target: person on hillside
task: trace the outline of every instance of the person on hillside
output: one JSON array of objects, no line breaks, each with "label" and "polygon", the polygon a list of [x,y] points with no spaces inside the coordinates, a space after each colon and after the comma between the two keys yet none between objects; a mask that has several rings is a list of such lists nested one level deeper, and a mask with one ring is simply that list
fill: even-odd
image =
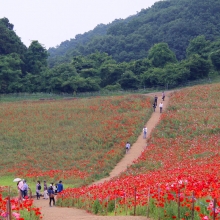
[{"label": "person on hillside", "polygon": [[37,181],[36,188],[36,192],[37,200],[40,199],[40,194],[41,188],[40,181]]},{"label": "person on hillside", "polygon": [[162,113],[163,105],[162,101],[159,105],[160,111],[160,113]]},{"label": "person on hillside", "polygon": [[22,191],[23,193],[22,197],[25,198],[27,197],[28,193],[28,185],[26,181],[27,180],[23,180],[23,184]]},{"label": "person on hillside", "polygon": [[48,199],[48,189],[46,181],[44,179],[44,198],[42,199]]},{"label": "person on hillside", "polygon": [[126,153],[128,153],[130,148],[130,143],[128,141],[126,144]]},{"label": "person on hillside", "polygon": [[155,95],[154,100],[155,105],[157,106],[157,102],[158,98],[157,95]]},{"label": "person on hillside", "polygon": [[60,180],[57,186],[57,193],[59,193],[63,191],[63,185],[61,180]]},{"label": "person on hillside", "polygon": [[165,101],[165,92],[162,92],[162,100]]},{"label": "person on hillside", "polygon": [[51,203],[53,200],[53,206],[55,206],[55,194],[52,184],[50,184],[50,185],[47,192],[48,192],[49,198],[49,205],[51,208]]},{"label": "person on hillside", "polygon": [[154,113],[155,112],[156,106],[155,101],[153,104]]},{"label": "person on hillside", "polygon": [[143,138],[146,139],[147,135],[147,130],[146,126],[144,126],[143,131]]}]

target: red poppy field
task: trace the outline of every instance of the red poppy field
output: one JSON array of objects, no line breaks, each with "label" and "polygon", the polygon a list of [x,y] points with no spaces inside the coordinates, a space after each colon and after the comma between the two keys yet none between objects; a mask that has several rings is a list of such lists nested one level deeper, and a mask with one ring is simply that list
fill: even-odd
[{"label": "red poppy field", "polygon": [[51,181],[56,181],[60,179],[65,179],[65,183],[70,183],[76,186],[84,185],[109,174],[108,173],[124,155],[125,145],[126,141],[134,142],[141,131],[144,123],[148,120],[152,111],[150,98],[142,95],[125,95],[127,96],[105,97],[99,97],[95,98],[51,101],[29,101],[9,103],[2,103],[0,106],[0,142],[1,149],[0,160],[0,175],[6,175],[10,174],[36,180],[43,180],[44,178]]},{"label": "red poppy field", "polygon": [[59,201],[60,205],[82,207],[90,211],[104,215],[108,213],[146,215],[156,219],[201,219],[205,220],[212,219],[220,219],[220,141],[220,84],[211,84],[213,85],[197,86],[179,91],[172,94],[167,111],[161,115],[160,123],[156,127],[151,136],[146,149],[139,158],[127,171],[111,181],[102,184],[65,190],[60,197]]},{"label": "red poppy field", "polygon": [[[21,203],[19,202],[17,198],[8,199],[10,198],[8,196],[3,198],[2,193],[5,193],[3,192],[8,191],[8,188],[6,187],[1,187],[0,185],[0,219],[9,219],[24,220],[28,219],[33,220],[38,220],[41,218],[41,214],[40,209],[33,206],[33,200],[31,199],[27,199]],[[8,208],[9,200],[11,208],[10,212],[9,214]]]}]

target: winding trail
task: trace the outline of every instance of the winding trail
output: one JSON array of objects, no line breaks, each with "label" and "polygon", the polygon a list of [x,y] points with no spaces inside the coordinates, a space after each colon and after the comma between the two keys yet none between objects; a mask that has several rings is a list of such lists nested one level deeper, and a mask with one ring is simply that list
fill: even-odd
[{"label": "winding trail", "polygon": [[[147,220],[147,218],[142,216],[98,216],[88,213],[84,210],[73,208],[49,207],[48,200],[41,199],[37,201],[35,198],[34,203],[35,207],[40,207],[43,215],[43,220],[102,220],[100,219],[106,220]],[[126,170],[129,165],[141,155],[141,153],[147,145],[147,140],[153,130],[160,119],[159,104],[162,100],[161,91],[156,93],[145,94],[152,97],[156,95],[158,96],[158,105],[156,109],[152,114],[151,117],[147,123],[146,126],[148,130],[147,135],[147,139],[143,139],[142,131],[136,142],[132,145],[130,150],[121,160],[110,173],[109,177],[100,180],[91,184],[99,184],[109,180],[114,177],[118,175],[122,172]],[[167,108],[171,92],[166,92],[166,97],[163,103],[163,112]]]}]

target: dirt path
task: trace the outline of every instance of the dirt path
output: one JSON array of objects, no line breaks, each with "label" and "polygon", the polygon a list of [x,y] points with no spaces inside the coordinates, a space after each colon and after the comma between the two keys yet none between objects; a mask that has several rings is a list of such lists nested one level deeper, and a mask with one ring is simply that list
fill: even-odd
[{"label": "dirt path", "polygon": [[[100,219],[108,220],[112,219],[113,220],[147,220],[147,217],[137,216],[98,216],[88,213],[84,210],[73,208],[71,208],[49,207],[48,200],[41,199],[34,201],[34,205],[41,208],[44,220],[61,220],[59,219],[66,220],[102,220]],[[105,178],[93,183],[94,184],[99,184],[109,180],[114,177],[121,173],[121,172],[126,170],[127,166],[131,165],[133,161],[139,157],[144,149],[147,145],[147,140],[150,135],[152,130],[156,125],[159,121],[161,115],[159,111],[159,104],[162,100],[161,93],[152,93],[147,95],[154,97],[156,94],[158,97],[158,105],[155,111],[151,116],[151,117],[147,123],[146,126],[148,130],[147,139],[143,139],[143,135],[141,131],[139,132],[141,133],[137,140],[131,147],[129,153],[125,155],[122,159],[111,172],[109,177]],[[166,92],[166,97],[163,103],[163,111],[165,110],[168,104],[169,100],[169,96],[171,92]]]}]

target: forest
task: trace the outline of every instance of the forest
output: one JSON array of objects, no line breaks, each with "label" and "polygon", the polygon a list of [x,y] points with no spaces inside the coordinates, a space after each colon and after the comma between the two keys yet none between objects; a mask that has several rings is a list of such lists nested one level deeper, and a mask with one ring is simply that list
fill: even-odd
[{"label": "forest", "polygon": [[157,1],[152,7],[142,10],[138,13],[125,19],[117,19],[108,25],[100,24],[92,30],[80,35],[76,35],[75,38],[61,43],[58,47],[47,50],[35,39],[28,48],[24,45],[14,31],[14,26],[7,17],[0,19],[0,94],[25,92],[32,93],[38,92],[55,93],[73,93],[106,90],[125,90],[161,86],[168,84],[172,87],[176,87],[184,82],[219,75],[220,71],[220,23],[220,0],[200,1],[183,0]]}]

